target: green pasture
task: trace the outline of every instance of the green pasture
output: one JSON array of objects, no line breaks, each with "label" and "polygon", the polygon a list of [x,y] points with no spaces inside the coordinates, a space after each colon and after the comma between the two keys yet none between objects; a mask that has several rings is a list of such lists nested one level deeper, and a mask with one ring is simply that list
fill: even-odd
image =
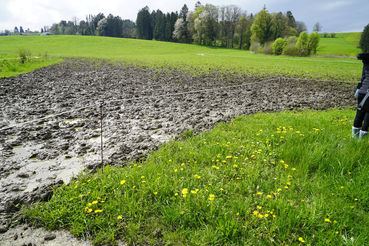
[{"label": "green pasture", "polygon": [[[245,75],[254,75],[260,77],[275,77],[282,76],[319,79],[327,80],[356,81],[360,79],[362,66],[361,62],[353,58],[298,57],[276,56],[254,54],[248,51],[233,49],[216,48],[193,45],[175,43],[129,39],[102,37],[80,36],[8,36],[0,38],[0,55],[15,56],[20,48],[28,49],[33,54],[43,53],[47,52],[50,57],[86,57],[107,59],[129,64],[135,64],[141,66],[172,68],[197,74],[209,72],[238,73]],[[0,76],[4,77],[4,73],[0,72]]]},{"label": "green pasture", "polygon": [[321,37],[318,51],[318,55],[333,56],[347,56],[356,57],[358,53],[362,51],[358,48],[361,36],[361,32],[356,32],[354,33],[337,33],[335,37],[336,38],[323,38]]},{"label": "green pasture", "polygon": [[311,111],[297,112],[263,113],[233,119],[229,124],[220,123],[211,131],[195,136],[190,132],[183,134],[181,141],[173,141],[164,145],[145,160],[128,164],[123,167],[108,167],[93,174],[83,174],[71,183],[55,190],[50,201],[38,203],[24,213],[32,223],[51,229],[67,228],[77,237],[93,239],[94,243],[112,245],[120,238],[132,245],[367,245],[369,238],[369,159],[368,138],[360,142],[350,137],[354,112],[350,110],[332,110],[320,112]]}]

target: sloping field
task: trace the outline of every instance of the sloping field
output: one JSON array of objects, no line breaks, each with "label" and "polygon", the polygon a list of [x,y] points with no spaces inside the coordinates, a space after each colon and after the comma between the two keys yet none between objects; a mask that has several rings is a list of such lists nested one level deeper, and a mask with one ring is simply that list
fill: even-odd
[{"label": "sloping field", "polygon": [[349,56],[353,57],[358,56],[356,55],[362,51],[358,48],[360,42],[361,32],[355,32],[353,33],[337,33],[335,37],[336,38],[321,38],[320,40],[320,44],[318,50],[318,55],[343,56]]},{"label": "sloping field", "polygon": [[248,51],[206,47],[193,45],[153,41],[100,37],[78,36],[33,36],[29,37],[15,36],[10,36],[6,37],[0,37],[1,55],[16,55],[19,48],[29,49],[34,54],[43,53],[47,52],[51,56],[74,57],[83,57],[100,58],[118,60],[124,63],[132,63],[145,66],[166,67],[173,67],[180,70],[185,70],[195,74],[207,72],[214,70],[218,72],[231,73],[236,72],[241,74],[256,75],[260,77],[289,77],[310,78],[328,80],[359,81],[361,73],[361,62],[353,58],[339,58],[293,57],[260,55],[256,55]]}]

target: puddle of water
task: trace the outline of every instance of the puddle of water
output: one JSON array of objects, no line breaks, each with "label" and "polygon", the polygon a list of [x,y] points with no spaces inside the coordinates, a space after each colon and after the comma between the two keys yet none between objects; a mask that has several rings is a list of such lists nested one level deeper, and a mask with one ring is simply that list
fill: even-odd
[{"label": "puddle of water", "polygon": [[169,141],[171,138],[171,136],[166,136],[154,134],[153,135],[152,133],[151,138],[160,142],[160,143],[164,143]]}]

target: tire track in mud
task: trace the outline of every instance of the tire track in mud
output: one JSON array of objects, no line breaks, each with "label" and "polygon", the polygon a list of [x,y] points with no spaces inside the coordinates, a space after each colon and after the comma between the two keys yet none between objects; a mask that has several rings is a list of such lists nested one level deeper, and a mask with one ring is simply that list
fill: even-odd
[{"label": "tire track in mud", "polygon": [[[140,158],[163,143],[187,130],[198,132],[210,129],[218,122],[227,121],[239,115],[245,115],[261,112],[277,112],[283,110],[310,109],[323,110],[328,108],[354,106],[353,88],[333,82],[325,82],[279,78],[265,81],[255,77],[246,77],[236,74],[210,74],[195,76],[172,70],[141,69],[132,66],[112,65],[100,60],[68,59],[64,62],[16,77],[0,79],[0,106],[2,110],[0,117],[0,128],[91,105],[95,105],[101,100],[110,102],[104,108],[104,155],[108,164],[120,165],[129,160]],[[94,169],[100,166],[99,113],[98,108],[92,107],[51,118],[39,120],[0,132],[0,230],[7,231],[9,226],[9,220],[19,209],[21,204],[49,198],[52,187],[67,183],[83,169]],[[218,89],[225,86],[236,86],[225,90]],[[180,94],[191,91],[199,91],[198,93]],[[216,87],[218,90],[203,90]]]}]

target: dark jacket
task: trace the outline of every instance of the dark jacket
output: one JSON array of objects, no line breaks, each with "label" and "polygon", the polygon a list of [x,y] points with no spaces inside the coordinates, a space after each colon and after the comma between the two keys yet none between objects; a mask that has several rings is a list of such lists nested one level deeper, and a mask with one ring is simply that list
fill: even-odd
[{"label": "dark jacket", "polygon": [[363,60],[363,69],[361,81],[362,85],[360,89],[359,90],[359,94],[366,94],[369,88],[369,62]]}]

